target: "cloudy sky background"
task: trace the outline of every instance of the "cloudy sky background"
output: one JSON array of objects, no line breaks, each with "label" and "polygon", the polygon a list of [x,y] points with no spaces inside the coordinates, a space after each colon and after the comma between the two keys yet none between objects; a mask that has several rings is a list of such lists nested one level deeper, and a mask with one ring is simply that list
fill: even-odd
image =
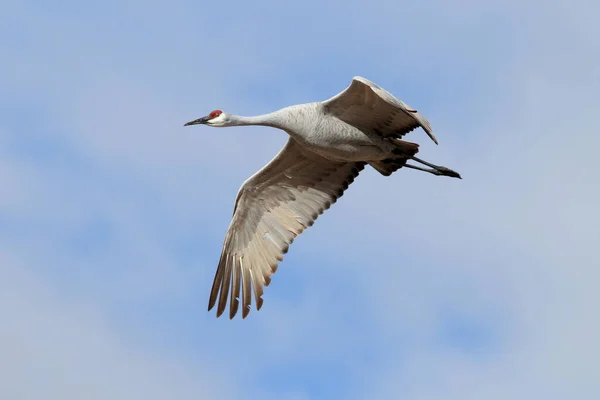
[{"label": "cloudy sky background", "polygon": [[[600,7],[592,1],[397,2],[391,1],[274,2],[111,1],[85,4],[73,1],[41,2],[7,0],[0,15],[0,243],[0,398],[7,399],[376,399],[595,399],[600,397],[600,320],[598,287],[600,267],[596,252],[600,235],[599,133],[600,29],[595,19]],[[419,130],[406,138],[421,144],[420,157],[461,172],[462,182],[406,169],[386,179],[373,171],[362,173],[345,196],[294,244],[265,294],[265,306],[245,320],[218,319],[205,308],[236,192],[243,181],[273,157],[287,139],[285,133],[266,128],[182,128],[183,123],[217,108],[243,115],[266,113],[290,104],[326,99],[344,89],[355,74],[369,78],[419,110],[430,120],[441,145],[436,146]]]}]

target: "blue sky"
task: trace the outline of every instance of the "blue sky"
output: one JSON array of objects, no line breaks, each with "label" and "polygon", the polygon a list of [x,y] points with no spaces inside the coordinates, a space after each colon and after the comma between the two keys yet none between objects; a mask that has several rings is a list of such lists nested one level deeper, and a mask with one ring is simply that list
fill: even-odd
[{"label": "blue sky", "polygon": [[[597,176],[599,61],[597,6],[591,2],[439,2],[351,1],[168,3],[133,1],[100,3],[8,1],[0,15],[0,169],[0,313],[4,321],[0,336],[0,397],[10,399],[290,399],[417,399],[596,398],[600,397],[598,289],[600,269],[595,250],[600,232],[600,193]],[[208,296],[236,193],[241,183],[273,157],[286,140],[285,133],[266,128],[182,128],[183,123],[217,108],[243,115],[266,113],[291,104],[327,99],[345,88],[356,74],[375,81],[428,117],[441,144],[437,147],[419,130],[406,138],[421,144],[421,158],[461,171],[463,181],[433,177],[416,171],[401,171],[388,179],[366,170],[336,205],[294,243],[265,294],[263,309],[242,320],[217,319],[206,311]]]}]

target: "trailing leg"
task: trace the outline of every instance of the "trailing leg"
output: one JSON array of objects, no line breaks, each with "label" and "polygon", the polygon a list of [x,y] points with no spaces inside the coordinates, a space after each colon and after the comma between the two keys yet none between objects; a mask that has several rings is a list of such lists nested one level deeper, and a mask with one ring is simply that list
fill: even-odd
[{"label": "trailing leg", "polygon": [[431,173],[435,175],[442,176],[447,176],[462,179],[460,174],[446,167],[442,166],[438,166],[425,161],[413,156],[411,159],[417,162],[432,168],[425,168],[409,164],[403,165],[408,168],[419,170]]}]

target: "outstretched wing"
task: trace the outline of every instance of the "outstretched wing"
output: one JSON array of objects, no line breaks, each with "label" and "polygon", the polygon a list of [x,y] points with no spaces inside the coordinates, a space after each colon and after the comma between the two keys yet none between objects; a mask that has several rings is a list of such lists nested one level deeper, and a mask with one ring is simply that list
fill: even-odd
[{"label": "outstretched wing", "polygon": [[230,293],[230,319],[237,314],[241,289],[242,317],[246,317],[250,310],[253,288],[257,311],[262,307],[263,286],[268,286],[272,275],[295,237],[299,235],[339,198],[366,164],[354,162],[348,163],[332,161],[307,151],[291,138],[272,161],[243,184],[236,198],[233,217],[225,239],[222,252],[209,299],[209,312],[218,301],[217,318],[226,310],[228,296]]},{"label": "outstretched wing", "polygon": [[437,140],[433,134],[429,122],[415,110],[376,84],[362,77],[354,77],[350,86],[337,95],[323,102],[324,110],[334,116],[356,127],[376,133],[384,137],[400,138],[416,128],[422,127],[431,139],[437,144]]}]

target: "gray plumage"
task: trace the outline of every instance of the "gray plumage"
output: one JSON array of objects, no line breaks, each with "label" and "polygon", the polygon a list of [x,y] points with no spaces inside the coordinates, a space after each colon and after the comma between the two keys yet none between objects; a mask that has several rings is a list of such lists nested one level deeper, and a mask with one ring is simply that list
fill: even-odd
[{"label": "gray plumage", "polygon": [[[226,310],[229,301],[229,317],[234,318],[242,302],[242,319],[250,312],[253,291],[257,310],[263,305],[262,295],[292,242],[340,197],[367,164],[386,176],[403,167],[425,171],[433,174],[460,178],[459,174],[447,168],[431,164],[415,157],[419,145],[399,139],[420,126],[434,142],[438,143],[427,120],[416,111],[374,83],[364,78],[355,77],[347,89],[326,101],[290,106],[269,114],[253,117],[241,117],[215,110],[208,116],[189,122],[185,125],[203,124],[215,127],[262,125],[282,129],[290,135],[288,141],[272,161],[243,183],[236,197],[233,215],[224,243],[209,300],[209,311],[217,304],[217,318]],[[414,160],[431,168],[407,164],[407,160]]]}]

